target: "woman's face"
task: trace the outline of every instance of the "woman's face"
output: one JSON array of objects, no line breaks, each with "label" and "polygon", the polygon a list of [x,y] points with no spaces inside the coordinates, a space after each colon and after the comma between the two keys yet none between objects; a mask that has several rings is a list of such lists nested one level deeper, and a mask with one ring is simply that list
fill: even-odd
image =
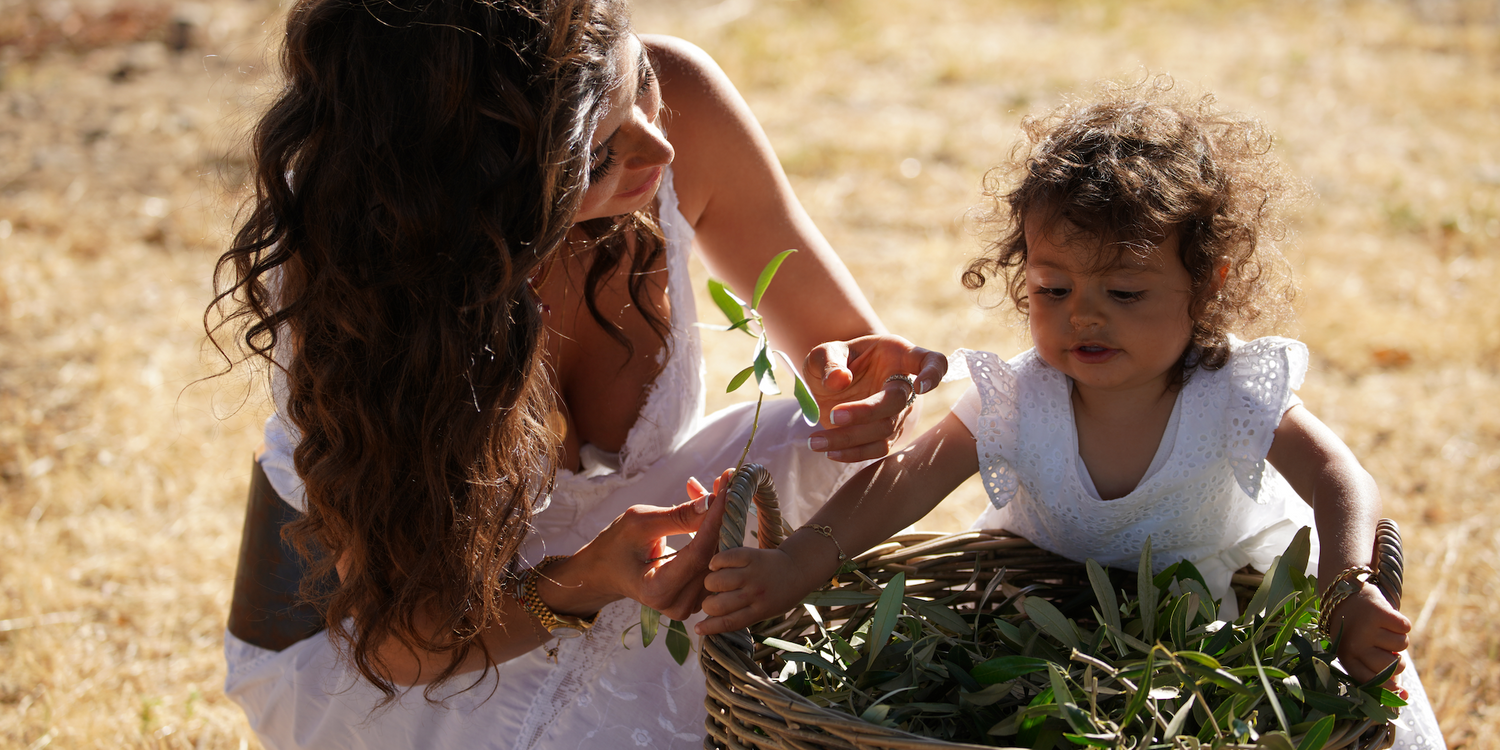
[{"label": "woman's face", "polygon": [[674,150],[659,127],[663,104],[659,85],[645,49],[636,36],[626,37],[623,51],[617,58],[619,84],[610,94],[592,140],[587,188],[575,222],[604,217],[624,215],[640,209],[652,201],[665,169],[674,159]]}]

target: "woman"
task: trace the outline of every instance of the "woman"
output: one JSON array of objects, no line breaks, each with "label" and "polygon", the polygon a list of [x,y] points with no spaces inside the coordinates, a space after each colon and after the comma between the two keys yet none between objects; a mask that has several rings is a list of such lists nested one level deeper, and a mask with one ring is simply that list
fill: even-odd
[{"label": "woman", "polygon": [[[320,550],[310,578],[336,581],[320,594],[327,632],[265,649],[230,622],[227,687],[268,747],[698,746],[702,732],[702,674],[672,662],[664,648],[624,645],[643,603],[681,620],[698,611],[719,512],[692,477],[732,466],[750,431],[748,408],[702,417],[703,386],[685,254],[696,245],[713,274],[747,293],[763,265],[782,249],[797,248],[760,304],[774,345],[797,358],[833,428],[807,429],[790,402],[768,405],[750,458],[772,466],[796,524],[830,493],[852,464],[888,452],[915,395],[938,383],[944,359],[886,333],[845,269],[796,202],[760,128],[731,84],[702,52],[679,40],[633,36],[622,3],[611,0],[303,0],[290,11],[283,56],[287,85],[255,131],[257,200],[220,265],[221,294],[251,351],[274,360],[277,405],[260,462],[277,494],[300,511],[289,535],[305,551]],[[662,537],[701,532],[672,556]],[[668,507],[674,497],[686,484],[690,502]]]}]

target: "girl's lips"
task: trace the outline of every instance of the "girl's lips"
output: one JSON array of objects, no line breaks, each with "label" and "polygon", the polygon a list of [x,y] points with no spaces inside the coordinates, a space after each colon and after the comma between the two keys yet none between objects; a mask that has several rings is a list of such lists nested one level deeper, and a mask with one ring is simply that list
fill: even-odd
[{"label": "girl's lips", "polygon": [[633,198],[645,194],[656,186],[662,174],[663,167],[657,166],[651,171],[639,186],[627,192],[619,194],[617,197],[622,198]]},{"label": "girl's lips", "polygon": [[1097,364],[1105,362],[1113,358],[1119,350],[1096,345],[1081,345],[1069,350],[1075,359],[1085,364]]}]

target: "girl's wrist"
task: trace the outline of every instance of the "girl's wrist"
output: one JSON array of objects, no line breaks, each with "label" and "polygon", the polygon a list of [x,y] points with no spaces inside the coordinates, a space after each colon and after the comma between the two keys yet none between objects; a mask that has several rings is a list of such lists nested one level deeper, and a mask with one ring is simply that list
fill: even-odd
[{"label": "girl's wrist", "polygon": [[[798,571],[805,572],[812,584],[811,589],[815,590],[834,577],[847,559],[831,530],[827,526],[815,528],[811,523],[800,528],[785,540],[779,549],[788,555],[794,562]],[[820,529],[828,529],[827,535]]]}]

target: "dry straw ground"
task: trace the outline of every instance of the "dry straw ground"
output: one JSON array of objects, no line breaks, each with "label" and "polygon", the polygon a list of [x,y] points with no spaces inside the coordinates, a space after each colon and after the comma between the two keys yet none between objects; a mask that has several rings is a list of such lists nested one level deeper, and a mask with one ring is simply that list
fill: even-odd
[{"label": "dry straw ground", "polygon": [[[763,121],[802,198],[892,328],[941,351],[964,345],[1014,353],[1024,345],[1013,319],[982,309],[956,283],[957,270],[978,246],[964,212],[977,202],[982,174],[1009,150],[1019,118],[1104,79],[1165,72],[1269,123],[1284,159],[1317,193],[1296,215],[1289,255],[1302,283],[1297,319],[1286,331],[1309,343],[1315,355],[1303,398],[1354,447],[1384,488],[1387,513],[1404,525],[1410,557],[1406,611],[1417,621],[1415,653],[1451,746],[1500,748],[1500,601],[1494,556],[1500,537],[1494,498],[1500,481],[1500,182],[1500,12],[1492,1],[1219,3],[1075,1],[729,0],[715,4],[641,1],[637,27],[687,36],[718,57]],[[266,408],[257,386],[242,374],[199,382],[221,364],[203,348],[200,315],[209,295],[209,273],[242,195],[244,130],[275,85],[265,54],[281,16],[269,0],[217,0],[168,6],[152,0],[3,0],[0,4],[0,725],[0,747],[252,747],[256,743],[221,690],[220,634],[234,565],[249,455]],[[926,525],[960,529],[984,500],[967,486]],[[929,398],[927,422],[959,391],[954,384]],[[711,383],[727,380],[729,365],[710,364]]]}]

